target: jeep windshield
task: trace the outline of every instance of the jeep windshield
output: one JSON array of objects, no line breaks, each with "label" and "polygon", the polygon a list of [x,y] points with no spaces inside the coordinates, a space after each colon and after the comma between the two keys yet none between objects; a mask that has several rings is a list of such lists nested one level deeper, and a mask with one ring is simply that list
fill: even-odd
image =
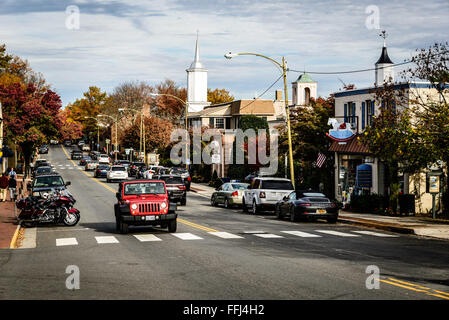
[{"label": "jeep windshield", "polygon": [[64,182],[61,176],[46,176],[42,177],[37,177],[34,181],[33,186],[34,188],[49,187],[61,187],[65,186]]},{"label": "jeep windshield", "polygon": [[262,183],[261,189],[269,189],[288,190],[293,190],[293,186],[291,182],[290,181],[274,180],[263,180]]},{"label": "jeep windshield", "polygon": [[184,184],[183,179],[180,177],[161,177],[161,179],[165,181],[166,184],[171,185],[180,184]]},{"label": "jeep windshield", "polygon": [[155,194],[165,194],[165,190],[164,185],[162,182],[143,182],[139,183],[131,183],[125,184],[124,193],[125,197],[127,195],[134,195]]}]

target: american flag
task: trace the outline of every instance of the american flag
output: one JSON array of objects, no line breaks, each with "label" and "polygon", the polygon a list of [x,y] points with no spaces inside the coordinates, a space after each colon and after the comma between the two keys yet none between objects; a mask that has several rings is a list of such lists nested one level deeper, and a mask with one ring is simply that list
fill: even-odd
[{"label": "american flag", "polygon": [[323,153],[319,152],[318,157],[316,161],[316,165],[318,168],[322,168],[321,167],[324,163],[326,159],[326,157]]}]

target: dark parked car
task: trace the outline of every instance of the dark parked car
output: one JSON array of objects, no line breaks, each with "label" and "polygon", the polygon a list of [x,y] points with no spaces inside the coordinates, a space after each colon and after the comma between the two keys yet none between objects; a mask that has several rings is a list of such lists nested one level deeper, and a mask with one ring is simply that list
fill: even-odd
[{"label": "dark parked car", "polygon": [[40,146],[38,150],[39,154],[48,154],[49,149],[48,145],[43,145],[41,146]]},{"label": "dark parked car", "polygon": [[181,167],[173,167],[175,168],[171,168],[169,172],[170,174],[179,175],[183,178],[185,186],[187,191],[190,191],[191,179],[188,169]]},{"label": "dark parked car", "polygon": [[60,191],[64,194],[68,192],[66,187],[71,184],[69,181],[65,182],[59,174],[55,173],[50,173],[48,174],[42,174],[35,177],[32,182],[27,184],[27,187],[31,195],[36,196],[40,196],[44,193],[49,192],[53,190]]},{"label": "dark parked car", "polygon": [[82,159],[83,155],[83,152],[80,150],[73,150],[71,153],[71,159],[74,160],[78,160]]},{"label": "dark parked car", "polygon": [[275,208],[276,215],[280,220],[286,216],[289,216],[291,221],[297,221],[297,219],[305,218],[312,219],[325,218],[328,222],[333,223],[337,222],[338,216],[338,206],[327,198],[323,193],[310,190],[295,190],[276,203]]},{"label": "dark parked car", "polygon": [[90,156],[82,156],[82,157],[79,163],[80,166],[84,166],[86,165],[86,161],[88,160],[92,160]]},{"label": "dark parked car", "polygon": [[110,166],[106,164],[99,164],[94,172],[94,177],[107,177],[107,173],[110,168]]},{"label": "dark parked car", "polygon": [[63,143],[64,146],[70,147],[71,145],[71,141],[69,140],[65,140]]},{"label": "dark parked car", "polygon": [[168,195],[171,202],[179,202],[183,205],[186,205],[186,188],[183,180],[181,176],[177,175],[153,175],[152,180],[159,180],[164,181],[166,186]]},{"label": "dark parked car", "polygon": [[38,175],[45,173],[49,173],[53,172],[53,168],[50,166],[39,166],[34,170],[33,174],[33,178]]},{"label": "dark parked car", "polygon": [[129,176],[136,176],[136,178],[138,173],[140,169],[140,168],[145,167],[145,163],[140,161],[136,161],[131,163],[128,168]]}]

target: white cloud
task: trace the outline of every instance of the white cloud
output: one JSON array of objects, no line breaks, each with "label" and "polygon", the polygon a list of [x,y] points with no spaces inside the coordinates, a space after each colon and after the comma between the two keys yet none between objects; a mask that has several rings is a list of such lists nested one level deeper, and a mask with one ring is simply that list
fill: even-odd
[{"label": "white cloud", "polygon": [[[227,88],[236,98],[252,98],[255,92],[262,93],[278,76],[278,70],[267,61],[254,57],[239,57],[229,61],[222,56],[227,52],[258,52],[280,60],[284,54],[291,69],[313,71],[349,70],[372,67],[380,54],[382,42],[378,36],[379,30],[368,30],[365,25],[366,16],[365,9],[372,1],[353,2],[279,1],[220,0],[210,1],[151,1],[135,0],[123,2],[108,0],[99,1],[83,0],[71,1],[39,0],[25,1],[7,1],[0,15],[0,37],[11,52],[29,60],[35,70],[43,73],[46,78],[61,95],[65,104],[81,96],[88,86],[95,85],[110,92],[118,84],[128,80],[146,81],[154,84],[169,78],[182,85],[186,84],[186,69],[193,60],[196,30],[200,30],[200,49],[203,62],[209,70],[209,88]],[[380,8],[380,26],[388,31],[389,55],[394,62],[403,62],[417,47],[427,47],[435,41],[446,41],[449,23],[446,17],[449,7],[447,1],[424,2],[416,0],[401,4],[382,1],[374,3]],[[347,83],[355,83],[357,87],[369,86],[374,80],[374,72],[335,76],[311,75],[318,82],[319,94],[325,96],[341,87],[340,79]],[[65,6],[74,4],[80,7],[80,30],[66,30],[65,25]],[[264,96],[272,99],[274,90],[282,87],[282,81]],[[290,72],[288,82],[294,81],[299,74]]]}]

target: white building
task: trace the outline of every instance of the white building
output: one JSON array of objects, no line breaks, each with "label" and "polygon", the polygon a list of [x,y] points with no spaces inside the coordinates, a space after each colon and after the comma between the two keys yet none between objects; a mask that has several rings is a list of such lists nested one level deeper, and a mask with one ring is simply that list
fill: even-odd
[{"label": "white building", "polygon": [[195,54],[194,60],[190,66],[186,71],[187,73],[187,94],[188,112],[198,112],[202,110],[206,106],[211,105],[207,101],[207,70],[200,61],[200,57],[198,36],[197,35]]}]

